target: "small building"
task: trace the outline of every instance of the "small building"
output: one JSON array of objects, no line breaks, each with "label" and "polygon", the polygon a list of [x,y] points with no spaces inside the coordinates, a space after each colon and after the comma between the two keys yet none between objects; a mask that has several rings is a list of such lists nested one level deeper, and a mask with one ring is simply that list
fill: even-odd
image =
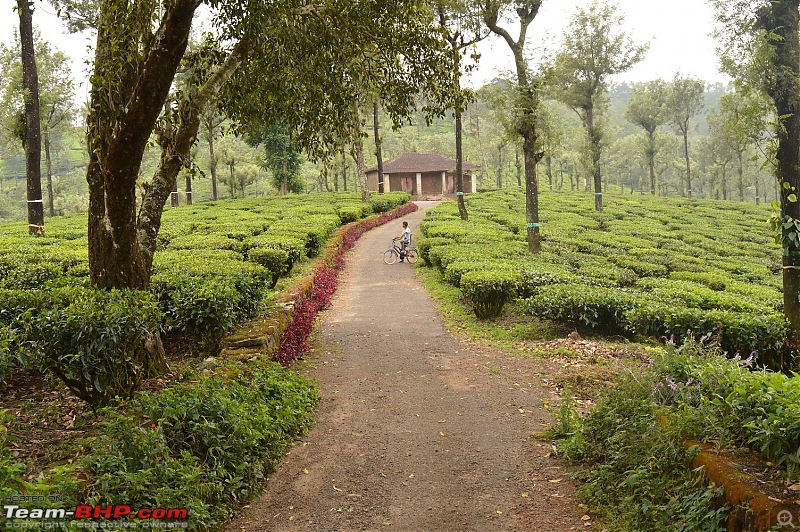
[{"label": "small building", "polygon": [[[383,174],[384,192],[397,191],[404,191],[414,196],[441,195],[454,195],[456,191],[455,180],[456,160],[434,153],[404,153],[384,163]],[[476,185],[475,172],[481,167],[468,162],[463,162],[463,192],[476,192]],[[367,170],[367,180],[369,191],[379,191],[377,166]]]}]

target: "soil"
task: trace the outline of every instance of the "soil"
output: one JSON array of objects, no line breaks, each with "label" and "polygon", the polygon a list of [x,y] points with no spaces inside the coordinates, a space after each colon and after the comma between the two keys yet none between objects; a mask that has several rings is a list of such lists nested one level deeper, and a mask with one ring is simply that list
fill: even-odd
[{"label": "soil", "polygon": [[[243,509],[238,518],[227,526],[226,531],[336,531],[392,529],[414,531],[560,531],[589,529],[594,520],[577,500],[567,464],[551,455],[552,444],[537,438],[552,421],[542,401],[557,401],[558,360],[516,357],[496,349],[457,339],[447,332],[434,303],[408,263],[384,264],[380,258],[391,237],[401,233],[400,220],[366,233],[348,255],[337,292],[316,333],[315,350],[307,356],[303,372],[317,381],[323,399],[316,426],[289,454],[269,480],[266,493]],[[415,234],[429,202],[419,202],[421,209],[406,218]]]}]

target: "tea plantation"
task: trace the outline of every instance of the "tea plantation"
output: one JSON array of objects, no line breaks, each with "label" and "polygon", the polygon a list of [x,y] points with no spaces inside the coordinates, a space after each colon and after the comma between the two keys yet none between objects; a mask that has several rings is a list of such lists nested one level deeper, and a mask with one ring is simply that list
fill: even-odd
[{"label": "tea plantation", "polygon": [[[213,354],[229,328],[251,316],[270,294],[278,279],[290,272],[296,263],[317,255],[332,232],[342,224],[392,209],[408,201],[407,193],[376,195],[369,204],[361,202],[357,194],[337,194],[232,200],[189,206],[164,212],[149,293],[104,292],[90,288],[85,215],[48,219],[44,238],[29,238],[26,224],[0,225],[0,381],[17,365],[58,371],[68,376],[73,373],[115,366],[101,363],[105,359],[126,360],[129,345],[136,345],[138,337],[156,329],[183,336],[197,353]],[[99,372],[92,377],[99,389],[115,375]]]},{"label": "tea plantation", "polygon": [[518,310],[532,316],[567,322],[578,328],[602,334],[682,340],[689,330],[695,335],[717,335],[724,350],[749,356],[755,350],[759,364],[781,367],[786,329],[782,311],[780,250],[768,228],[769,208],[747,204],[704,200],[678,200],[637,196],[612,196],[602,213],[597,213],[589,195],[545,193],[541,199],[542,253],[534,256],[527,251],[524,199],[520,191],[502,190],[468,196],[469,222],[460,220],[455,203],[443,204],[429,212],[420,229],[425,238],[418,243],[421,258],[440,271],[446,281],[460,288],[463,297],[480,319],[500,316],[506,303],[514,302]]}]

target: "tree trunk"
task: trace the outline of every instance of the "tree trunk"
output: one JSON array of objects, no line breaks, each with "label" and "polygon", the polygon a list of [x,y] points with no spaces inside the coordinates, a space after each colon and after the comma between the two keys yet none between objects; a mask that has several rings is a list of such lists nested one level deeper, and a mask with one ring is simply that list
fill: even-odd
[{"label": "tree trunk", "polygon": [[358,177],[357,181],[359,182],[361,191],[361,199],[365,202],[369,202],[369,193],[366,172],[366,167],[364,161],[364,150],[362,132],[362,124],[358,104],[355,100],[352,105],[352,111],[354,139],[354,155],[356,162],[356,172]]},{"label": "tree trunk", "polygon": [[193,205],[192,177],[191,173],[187,171],[185,180],[185,184],[186,204],[189,205]]},{"label": "tree trunk", "polygon": [[535,127],[531,126],[527,134],[523,137],[524,141],[524,146],[523,151],[524,155],[526,183],[526,206],[527,238],[529,251],[533,253],[539,253],[541,250],[541,239],[538,206],[538,188],[537,165],[540,158],[536,151],[536,136]]},{"label": "tree trunk", "polygon": [[738,169],[737,167],[738,175],[738,179],[737,186],[739,190],[740,194],[740,200],[744,202],[744,197],[745,193],[744,191],[745,187],[744,178],[744,170],[743,153],[740,149],[737,154],[738,158]]},{"label": "tree trunk", "polygon": [[[515,149],[515,159],[516,175],[518,186],[518,188],[522,189],[522,164],[520,160],[519,151],[518,145]],[[562,184],[563,182],[563,175],[562,177]]]},{"label": "tree trunk", "polygon": [[692,183],[690,161],[689,153],[688,134],[688,123],[686,127],[682,128],[684,144],[684,151],[686,167],[686,175],[687,195],[688,199],[692,197]]},{"label": "tree trunk", "polygon": [[462,220],[468,220],[468,213],[465,204],[463,186],[463,163],[462,114],[461,109],[454,109],[455,121],[455,136],[456,158],[456,172],[455,176],[456,196],[459,213]]},{"label": "tree trunk", "polygon": [[342,176],[343,189],[346,193],[348,189],[347,186],[347,160],[345,151],[343,149],[342,154]]},{"label": "tree trunk", "polygon": [[179,205],[179,193],[178,189],[177,180],[174,180],[172,190],[170,195],[171,199],[171,207],[176,209]]},{"label": "tree trunk", "polygon": [[212,200],[217,201],[218,199],[218,190],[217,167],[217,159],[214,150],[214,135],[212,123],[207,123],[208,133],[208,143],[210,160],[209,161],[209,165],[211,177],[212,195]]},{"label": "tree trunk", "polygon": [[[769,15],[765,29],[775,33],[778,38],[769,41],[773,51],[772,61],[775,72],[779,73],[767,87],[767,91],[773,100],[782,127],[777,128],[778,146],[776,155],[777,165],[777,179],[781,185],[781,208],[784,226],[782,237],[783,253],[783,286],[785,315],[789,325],[786,344],[790,351],[796,354],[800,351],[800,264],[800,248],[797,244],[799,236],[793,222],[800,219],[800,203],[795,196],[800,188],[800,37],[798,33],[800,22],[800,0],[785,0],[769,4]],[[795,357],[795,369],[800,369],[800,357]]]},{"label": "tree trunk", "polygon": [[648,132],[648,145],[647,154],[649,173],[651,195],[656,195],[656,186],[655,163],[655,156],[656,152],[655,147],[655,139],[654,132]]},{"label": "tree trunk", "polygon": [[498,164],[496,178],[496,184],[498,189],[502,188],[503,177],[502,168],[502,146],[498,146]]},{"label": "tree trunk", "polygon": [[595,127],[594,122],[594,110],[593,106],[588,106],[586,110],[586,125],[592,168],[596,211],[603,211],[602,184],[600,166],[600,157],[601,153],[600,140],[600,136]]},{"label": "tree trunk", "polygon": [[44,235],[44,210],[41,187],[41,128],[39,104],[39,87],[34,45],[32,18],[32,3],[28,0],[17,0],[20,28],[21,55],[23,68],[23,85],[25,92],[24,102],[25,112],[25,132],[24,145],[26,157],[27,197],[27,212],[30,235]]},{"label": "tree trunk", "polygon": [[102,2],[98,20],[98,31],[87,133],[90,159],[86,174],[89,187],[89,261],[91,281],[97,287],[147,289],[149,284],[149,271],[140,251],[137,235],[136,210],[136,184],[144,151],[166,98],[178,66],[186,48],[193,15],[198,5],[196,0],[175,0],[163,14],[159,30],[140,64],[133,61],[120,65],[120,58],[135,57],[140,54],[140,43],[134,39],[118,39],[120,17],[139,15],[125,10],[137,8],[111,2]]},{"label": "tree trunk", "polygon": [[50,135],[46,129],[43,136],[45,150],[46,172],[46,179],[48,195],[48,206],[49,214],[52,218],[55,216],[54,203],[54,195],[52,174],[53,174],[50,144]]},{"label": "tree trunk", "polygon": [[379,109],[378,104],[376,101],[373,105],[373,125],[375,144],[375,152],[377,160],[377,172],[378,192],[382,194],[384,191],[384,182],[383,184],[384,174],[382,152],[382,143],[379,131]]},{"label": "tree trunk", "polygon": [[548,150],[548,152],[545,157],[546,159],[546,170],[548,179],[549,189],[551,191],[553,191],[553,173],[552,168],[553,164],[552,160],[552,156]]}]

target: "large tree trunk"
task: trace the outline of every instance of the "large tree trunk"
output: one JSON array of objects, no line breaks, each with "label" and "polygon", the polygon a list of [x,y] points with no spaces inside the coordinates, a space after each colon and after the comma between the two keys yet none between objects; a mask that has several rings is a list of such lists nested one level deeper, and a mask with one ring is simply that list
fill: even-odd
[{"label": "large tree trunk", "polygon": [[375,144],[376,149],[377,169],[378,175],[377,173],[378,191],[380,193],[384,193],[384,185],[383,181],[384,177],[384,171],[382,153],[382,142],[379,131],[379,107],[377,101],[373,105],[373,125]]},{"label": "large tree trunk", "polygon": [[46,169],[46,179],[48,195],[48,206],[49,214],[52,218],[55,216],[54,203],[54,195],[52,173],[52,165],[50,139],[50,135],[46,129],[43,136],[44,142]]},{"label": "large tree trunk", "polygon": [[[779,73],[768,86],[768,92],[773,100],[782,126],[777,128],[778,146],[776,155],[777,165],[777,179],[781,185],[781,208],[784,224],[782,239],[783,249],[783,286],[785,315],[789,324],[787,345],[794,354],[800,353],[800,248],[797,244],[799,235],[793,222],[800,219],[800,203],[795,195],[800,188],[800,37],[798,33],[800,22],[800,0],[783,0],[770,3],[765,29],[774,33],[779,37],[770,41],[774,51],[772,59],[775,72]],[[800,369],[800,357],[795,356],[795,369]]]},{"label": "large tree trunk", "polygon": [[[246,52],[247,43],[241,40],[233,49],[222,65],[214,70],[202,88],[191,94],[179,107],[178,124],[167,122],[161,132],[159,140],[162,150],[159,164],[145,194],[137,221],[137,228],[139,248],[144,260],[148,281],[157,242],[157,236],[160,229],[162,211],[171,190],[175,190],[174,196],[177,197],[177,177],[181,169],[188,165],[191,149],[195,142],[203,119],[203,115],[226,81],[230,78],[241,63]],[[214,170],[212,174],[213,182],[212,192],[216,198],[216,162],[213,152],[213,131],[209,129],[209,146]],[[191,205],[191,175],[187,179],[187,203]],[[232,167],[231,172],[231,180],[233,183],[235,173]]]},{"label": "large tree trunk", "polygon": [[[97,43],[87,132],[90,158],[87,173],[89,188],[89,265],[92,284],[99,287],[146,289],[149,283],[149,271],[140,251],[136,219],[136,184],[144,151],[166,98],[175,73],[186,48],[193,15],[198,5],[197,0],[177,0],[164,12],[158,33],[154,37],[147,54],[140,55],[140,37],[134,24],[141,24],[143,6],[120,1],[108,0],[100,6]],[[134,26],[121,31],[128,23]],[[127,61],[120,66],[120,57]]]},{"label": "large tree trunk", "polygon": [[527,134],[523,137],[524,141],[523,149],[525,166],[525,175],[526,189],[525,191],[526,203],[527,240],[530,253],[538,253],[541,251],[541,243],[540,224],[538,208],[538,188],[537,165],[541,155],[536,152],[536,140],[537,140],[535,128],[531,127]]},{"label": "large tree trunk", "polygon": [[463,132],[462,112],[460,108],[454,109],[455,121],[455,135],[456,157],[456,173],[455,177],[456,193],[456,198],[460,216],[462,220],[468,220],[468,213],[465,205],[463,185]]},{"label": "large tree trunk", "polygon": [[27,210],[29,229],[29,235],[44,235],[44,211],[41,187],[41,127],[40,118],[38,76],[35,55],[32,20],[32,3],[28,0],[16,0],[20,22],[20,31],[21,53],[23,72],[23,85],[25,92],[24,102],[25,112],[25,131],[24,146],[26,157],[27,195]]}]

